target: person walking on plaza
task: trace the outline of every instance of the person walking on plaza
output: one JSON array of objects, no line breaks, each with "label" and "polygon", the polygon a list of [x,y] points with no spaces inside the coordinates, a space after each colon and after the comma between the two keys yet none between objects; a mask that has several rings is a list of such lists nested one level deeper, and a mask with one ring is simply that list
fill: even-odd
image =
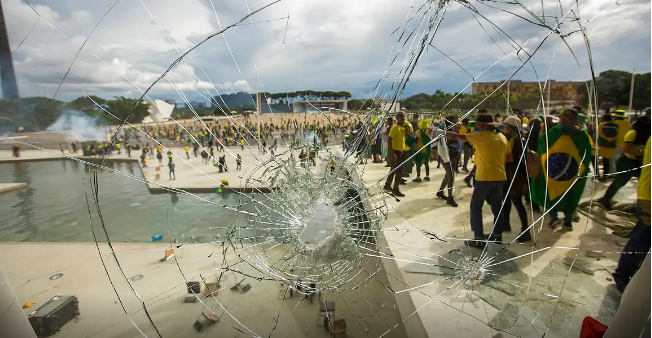
[{"label": "person walking on plaza", "polygon": [[[486,240],[498,242],[502,241],[503,214],[501,211],[503,195],[503,186],[507,178],[505,167],[506,162],[512,161],[509,144],[505,136],[497,131],[498,123],[493,122],[491,114],[478,114],[474,125],[482,131],[477,131],[465,135],[461,135],[453,132],[447,132],[448,137],[469,142],[475,149],[475,183],[470,204],[470,217],[471,229],[474,233],[474,240],[467,241],[465,244],[472,247],[482,248],[486,245]],[[493,226],[489,235],[485,237],[482,221],[482,210],[485,200],[489,201],[494,218]]]},{"label": "person walking on plaza", "polygon": [[[435,143],[439,153],[439,160],[441,161],[445,171],[445,176],[442,181],[440,188],[436,195],[439,198],[446,199],[448,204],[456,208],[458,205],[454,198],[453,193],[455,172],[453,166],[457,165],[460,154],[454,148],[452,153],[447,144],[455,142],[457,144],[457,140],[447,138],[445,130],[448,130],[451,126],[455,124],[455,117],[450,116],[446,118],[446,122],[443,130],[437,127],[433,133],[433,138],[436,140]],[[448,197],[444,192],[447,187],[448,189]]]},{"label": "person walking on plaza", "polygon": [[208,164],[209,162],[208,158],[208,154],[204,148],[201,152],[202,162],[204,164]]},{"label": "person walking on plaza", "polygon": [[614,123],[618,126],[618,133],[616,143],[616,149],[612,158],[610,162],[611,164],[610,172],[616,171],[616,165],[618,160],[623,152],[624,138],[627,133],[631,128],[631,126],[627,118],[625,111],[621,110],[616,110],[612,115]]},{"label": "person walking on plaza", "polygon": [[651,224],[651,169],[650,165],[651,159],[650,138],[648,138],[644,150],[643,163],[644,167],[641,170],[637,194],[637,221],[636,225],[630,234],[630,237],[623,250],[616,269],[612,276],[618,290],[623,292],[650,250]]},{"label": "person walking on plaza", "polygon": [[[463,160],[462,171],[469,173],[468,167],[468,163],[471,158],[473,154],[473,148],[466,140],[463,144]],[[465,135],[472,131],[472,129],[469,125],[469,118],[464,118],[458,134]]]},{"label": "person walking on plaza", "polygon": [[549,216],[550,221],[549,226],[553,229],[563,223],[558,217],[558,212],[563,212],[565,217],[563,224],[565,230],[572,231],[573,214],[576,210],[585,187],[588,171],[592,161],[592,145],[588,134],[578,126],[578,112],[573,109],[567,109],[559,115],[560,125],[541,132],[537,151],[541,160],[540,172],[534,179],[532,183],[532,199],[534,203],[544,207],[544,211],[551,210]]},{"label": "person walking on plaza", "polygon": [[[412,122],[403,122],[406,129],[406,137],[405,141],[406,145],[405,151],[406,161],[402,167],[403,177],[407,178],[412,175],[412,170],[414,166],[414,158],[416,143],[416,138],[414,133],[418,128],[418,115],[414,114]],[[405,183],[406,179],[401,182]]]},{"label": "person walking on plaza", "polygon": [[168,163],[169,173],[169,179],[172,180],[176,180],[175,169],[175,164],[172,160],[171,157]]},{"label": "person walking on plaza", "polygon": [[157,155],[156,156],[159,162],[159,167],[163,166],[162,165],[162,155],[160,151],[157,151]]},{"label": "person walking on plaza", "polygon": [[241,168],[242,158],[240,154],[237,154],[236,161],[236,168],[238,171],[242,169]]},{"label": "person walking on plaza", "polygon": [[651,129],[650,117],[646,116],[641,116],[635,122],[632,129],[625,135],[623,143],[623,152],[616,164],[616,174],[614,180],[606,191],[604,196],[597,201],[607,210],[611,210],[611,201],[621,187],[626,185],[632,177],[639,177],[643,160],[645,144],[650,136],[650,127]]},{"label": "person walking on plaza", "polygon": [[391,149],[391,145],[389,141],[389,133],[394,123],[393,119],[394,118],[390,116],[387,121],[385,130],[383,134],[383,138],[384,154],[386,162],[385,168],[386,167],[391,167],[390,158]]},{"label": "person walking on plaza", "polygon": [[605,114],[599,124],[598,131],[598,154],[602,159],[603,169],[603,173],[602,177],[596,167],[596,175],[602,180],[607,179],[610,172],[611,160],[615,153],[618,133],[618,125],[614,123],[611,114]]},{"label": "person walking on plaza", "polygon": [[417,152],[415,156],[414,161],[416,168],[416,172],[417,176],[412,182],[421,182],[421,166],[423,165],[425,168],[425,174],[424,181],[430,181],[429,174],[430,172],[429,163],[431,152],[431,144],[430,146],[431,139],[428,133],[428,129],[429,127],[427,121],[420,121],[420,127],[416,133],[416,140],[415,151]]},{"label": "person walking on plaza", "polygon": [[396,123],[392,126],[388,135],[388,142],[390,146],[389,152],[391,167],[384,186],[384,190],[391,191],[395,196],[402,197],[406,196],[399,190],[399,185],[401,182],[403,175],[402,167],[403,163],[406,159],[406,137],[409,131],[405,124],[405,115],[403,112],[399,112],[396,116]]},{"label": "person walking on plaza", "polygon": [[189,156],[189,147],[187,144],[184,148],[187,158],[187,159],[191,158]]},{"label": "person walking on plaza", "polygon": [[516,239],[520,242],[531,241],[531,235],[528,229],[529,227],[526,210],[523,201],[524,193],[528,185],[528,180],[525,162],[525,156],[523,156],[524,148],[522,124],[521,120],[515,116],[509,116],[502,122],[502,131],[508,141],[511,151],[512,161],[506,163],[505,167],[507,180],[503,188],[503,195],[506,196],[503,207],[504,220],[503,231],[511,231],[511,226],[510,217],[512,204],[514,206],[518,214],[521,224],[521,235]]}]

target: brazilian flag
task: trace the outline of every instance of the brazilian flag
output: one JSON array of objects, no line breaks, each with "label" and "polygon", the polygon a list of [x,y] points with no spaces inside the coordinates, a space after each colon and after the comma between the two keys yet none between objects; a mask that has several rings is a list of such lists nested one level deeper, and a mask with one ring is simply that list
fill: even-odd
[{"label": "brazilian flag", "polygon": [[404,125],[406,129],[406,144],[407,148],[406,153],[407,160],[403,166],[403,173],[411,173],[414,165],[414,157],[411,155],[414,155],[416,146],[416,142],[417,140],[413,133],[413,129],[410,123],[406,121]]},{"label": "brazilian flag", "polygon": [[599,156],[609,159],[613,157],[617,144],[618,128],[619,128],[617,124],[613,122],[607,121],[609,122],[603,122],[599,124],[598,133],[598,138]]},{"label": "brazilian flag", "polygon": [[[430,157],[431,151],[431,145],[428,145],[431,141],[431,139],[427,132],[423,129],[419,129],[416,134],[417,134],[415,150],[420,152],[414,156],[414,161],[417,167],[419,167],[428,161]],[[424,149],[420,149],[427,145]]]},{"label": "brazilian flag", "polygon": [[622,146],[625,134],[631,129],[631,126],[624,111],[618,110],[613,114],[612,114],[614,122],[618,127],[617,146]]},{"label": "brazilian flag", "polygon": [[[588,169],[592,159],[592,147],[590,138],[584,129],[570,130],[559,125],[550,129],[547,133],[548,140],[545,133],[540,136],[537,149],[541,159],[541,169],[539,175],[533,180],[532,197],[535,203],[542,206],[551,207],[555,204],[564,196],[562,201],[556,206],[556,210],[567,213],[574,212],[579,202],[586,184]],[[573,183],[579,177],[578,182]]]}]

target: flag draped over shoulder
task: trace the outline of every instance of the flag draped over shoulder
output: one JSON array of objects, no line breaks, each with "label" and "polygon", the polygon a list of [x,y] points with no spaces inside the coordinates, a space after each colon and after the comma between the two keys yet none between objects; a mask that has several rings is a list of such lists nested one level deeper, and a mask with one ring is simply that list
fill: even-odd
[{"label": "flag draped over shoulder", "polygon": [[420,152],[415,156],[414,161],[417,166],[421,166],[429,160],[431,152],[431,144],[430,146],[431,139],[427,132],[420,128],[417,132],[417,136],[416,141],[415,150]]},{"label": "flag draped over shoulder", "polygon": [[540,136],[538,146],[538,152],[541,158],[541,169],[539,175],[534,179],[532,187],[532,199],[537,204],[549,208],[556,204],[563,196],[562,200],[556,205],[555,209],[562,212],[573,212],[579,203],[586,181],[589,166],[592,159],[591,154],[592,150],[591,141],[585,130],[569,130],[557,125],[547,132],[548,140],[545,133]]},{"label": "flag draped over shoulder", "polygon": [[603,122],[599,124],[598,134],[598,138],[599,156],[607,158],[612,158],[616,149],[618,132],[618,125],[613,122]]}]

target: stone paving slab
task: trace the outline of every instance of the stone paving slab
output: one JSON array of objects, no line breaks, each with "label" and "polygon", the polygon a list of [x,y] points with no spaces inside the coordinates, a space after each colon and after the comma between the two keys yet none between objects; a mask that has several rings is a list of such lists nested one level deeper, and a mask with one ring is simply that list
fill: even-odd
[{"label": "stone paving slab", "polygon": [[[568,280],[570,284],[564,294],[571,302],[563,302],[561,310],[553,318],[550,311],[555,301],[546,296],[547,301],[523,304],[525,293],[534,298],[553,277],[557,286],[564,280],[569,269],[562,261],[567,255],[575,255],[580,246],[580,257],[584,257],[587,250],[604,252],[604,256],[599,259],[584,258],[602,266],[609,267],[616,263],[623,245],[611,230],[581,215],[572,232],[558,232],[548,227],[548,217],[533,227],[540,235],[535,249],[530,242],[524,245],[515,241],[520,222],[516,212],[512,211],[510,220],[514,231],[503,234],[512,258],[508,263],[492,267],[490,273],[501,274],[500,266],[508,267],[514,271],[492,280],[492,288],[484,285],[472,292],[477,296],[469,297],[469,289],[454,284],[450,269],[436,266],[455,249],[468,253],[461,244],[463,239],[471,239],[474,234],[470,231],[469,206],[472,190],[463,182],[464,174],[456,175],[454,193],[459,204],[457,208],[449,207],[445,201],[435,197],[445,173],[431,162],[430,182],[415,183],[411,181],[415,176],[414,170],[406,185],[399,186],[406,196],[398,199],[385,195],[384,200],[389,206],[388,219],[382,223],[385,246],[381,252],[396,259],[382,260],[387,271],[392,271],[395,278],[390,280],[390,285],[402,294],[409,293],[410,299],[399,305],[402,314],[408,316],[414,311],[430,337],[447,336],[492,337],[496,332],[487,324],[498,325],[503,329],[512,329],[520,335],[534,337],[554,321],[546,336],[557,337],[577,337],[580,322],[568,323],[564,318],[571,310],[580,314],[616,312],[613,297],[613,286],[600,270],[592,275],[573,269]],[[372,192],[380,193],[388,169],[382,164],[359,165],[364,172],[364,180]],[[610,182],[588,182],[582,200],[590,200],[591,195],[601,197]],[[618,192],[618,201],[634,201],[636,194],[636,182],[631,182]],[[493,220],[489,206],[485,205],[483,211],[484,228],[487,233]],[[592,300],[582,302],[582,285],[590,282]],[[541,213],[533,213],[528,209],[528,218],[531,223],[540,217]],[[536,289],[526,293],[530,280],[538,280]],[[538,321],[534,319],[541,309],[545,312]],[[548,293],[559,294],[560,289],[556,288]],[[427,233],[438,234],[440,241]],[[517,316],[521,308],[526,315]],[[528,320],[535,322],[528,327]],[[571,301],[580,301],[579,305]],[[602,319],[611,318],[605,315]]]}]

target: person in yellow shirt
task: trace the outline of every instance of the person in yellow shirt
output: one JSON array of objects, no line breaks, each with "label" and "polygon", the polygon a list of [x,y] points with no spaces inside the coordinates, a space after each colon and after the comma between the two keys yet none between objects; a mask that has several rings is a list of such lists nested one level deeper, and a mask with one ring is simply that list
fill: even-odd
[{"label": "person in yellow shirt", "polygon": [[189,147],[187,144],[184,148],[185,152],[187,156],[187,159],[189,159]]},{"label": "person in yellow shirt", "polygon": [[631,129],[631,125],[628,120],[626,114],[623,110],[617,110],[612,114],[614,122],[618,127],[618,134],[616,140],[616,151],[615,151],[611,161],[611,171],[616,170],[617,161],[622,153],[623,152],[624,138],[627,133]]},{"label": "person in yellow shirt", "polygon": [[651,125],[649,116],[640,116],[633,125],[633,129],[627,132],[623,141],[623,153],[618,159],[616,166],[617,173],[614,180],[605,192],[605,195],[597,201],[606,209],[611,210],[611,201],[614,197],[620,188],[626,185],[633,176],[639,177],[643,161],[645,144],[650,136],[650,131]]},{"label": "person in yellow shirt", "polygon": [[614,281],[618,290],[623,292],[629,282],[636,272],[650,250],[651,222],[650,216],[651,212],[651,155],[650,138],[648,138],[644,149],[643,162],[644,167],[641,170],[637,195],[637,208],[638,220],[636,226],[630,233],[630,237],[623,250],[617,268],[613,274]]},{"label": "person in yellow shirt", "polygon": [[405,123],[405,115],[403,112],[399,112],[396,116],[396,121],[397,123],[392,126],[388,135],[388,142],[390,146],[389,152],[391,167],[384,186],[384,190],[390,191],[396,196],[401,197],[406,196],[398,190],[402,179],[403,173],[402,166],[406,159],[406,150],[407,152],[406,138],[409,131]]},{"label": "person in yellow shirt", "polygon": [[[487,240],[501,243],[504,218],[501,211],[503,196],[503,186],[507,178],[505,164],[513,160],[509,143],[505,136],[497,130],[498,123],[494,122],[491,114],[478,114],[474,124],[482,131],[462,135],[448,131],[446,136],[469,142],[475,149],[475,164],[476,168],[475,177],[476,182],[472,195],[470,205],[470,218],[471,228],[475,236],[474,240],[464,243],[469,246],[481,248],[485,246]],[[484,235],[482,220],[482,208],[488,198],[494,217],[494,225],[488,237]]]}]

